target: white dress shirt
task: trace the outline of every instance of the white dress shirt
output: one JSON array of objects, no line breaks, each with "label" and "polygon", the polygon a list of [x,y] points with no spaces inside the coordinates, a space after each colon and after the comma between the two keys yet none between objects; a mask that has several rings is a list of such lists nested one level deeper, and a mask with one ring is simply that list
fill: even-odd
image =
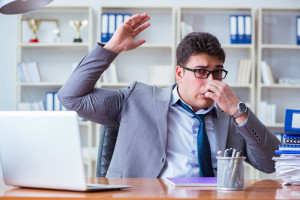
[{"label": "white dress shirt", "polygon": [[[198,119],[179,105],[176,103],[179,99],[185,103],[179,96],[177,89],[177,85],[173,90],[168,115],[168,122],[167,157],[165,167],[159,177],[199,177],[200,173],[198,160],[197,141],[197,135],[200,123]],[[216,114],[218,118],[217,108],[215,102],[210,107],[206,109],[202,109],[196,112],[196,114],[206,114],[204,119],[206,131],[210,145],[212,165],[213,169],[217,169],[217,163],[216,159],[217,153],[217,148],[214,125],[213,123],[212,114]]]}]

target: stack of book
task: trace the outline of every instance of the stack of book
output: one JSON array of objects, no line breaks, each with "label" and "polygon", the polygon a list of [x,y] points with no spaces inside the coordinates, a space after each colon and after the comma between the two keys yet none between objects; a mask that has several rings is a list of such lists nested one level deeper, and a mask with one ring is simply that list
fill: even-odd
[{"label": "stack of book", "polygon": [[22,62],[18,63],[18,68],[21,82],[41,82],[42,80],[41,76],[37,62],[33,61],[34,62]]},{"label": "stack of book", "polygon": [[268,65],[266,61],[261,61],[261,71],[262,79],[263,83],[268,84],[268,85],[273,84],[275,83],[271,68],[269,64]]},{"label": "stack of book", "polygon": [[277,178],[282,179],[284,184],[300,185],[300,110],[295,110],[287,109],[286,111],[284,131],[284,139],[283,144],[279,145],[279,149],[274,152],[280,155],[279,157],[274,157],[275,163],[276,174]]},{"label": "stack of book", "polygon": [[237,78],[237,81],[235,81],[239,84],[248,84],[250,83],[251,69],[251,60],[249,59],[241,59],[239,62]]}]

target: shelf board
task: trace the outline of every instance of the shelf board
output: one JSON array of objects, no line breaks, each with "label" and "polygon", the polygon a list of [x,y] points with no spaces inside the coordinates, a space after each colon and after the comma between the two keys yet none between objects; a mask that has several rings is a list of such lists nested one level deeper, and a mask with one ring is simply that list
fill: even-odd
[{"label": "shelf board", "polygon": [[[129,86],[129,85],[133,83],[131,82],[121,82],[119,83],[101,83],[97,86],[104,88],[120,88]],[[164,87],[168,87],[172,85],[172,83],[168,84],[153,84],[145,83],[150,85],[152,85],[150,86],[155,85],[157,87],[163,88]]]},{"label": "shelf board", "polygon": [[292,88],[298,89],[300,88],[300,84],[294,84],[296,85],[288,84],[261,84],[261,88],[287,88],[287,89],[289,88],[294,89]]},{"label": "shelf board", "polygon": [[60,87],[65,83],[61,82],[20,82],[16,85],[27,87],[38,87],[53,86],[58,86]]},{"label": "shelf board", "polygon": [[153,44],[149,43],[145,43],[143,44],[139,47],[137,48],[170,48],[171,50],[172,46],[173,45],[168,44],[154,43]]},{"label": "shelf board", "polygon": [[243,84],[232,83],[228,84],[230,87],[235,88],[250,88],[253,86],[250,84]]},{"label": "shelf board", "polygon": [[263,49],[280,49],[295,50],[300,50],[300,45],[293,45],[277,44],[262,44],[261,47]]},{"label": "shelf board", "polygon": [[88,43],[20,43],[19,45],[20,47],[33,48],[38,48],[42,47],[47,48],[59,48],[57,47],[62,48],[79,47],[82,47],[89,48],[89,47]]},{"label": "shelf board", "polygon": [[227,49],[249,49],[254,48],[252,44],[225,44],[221,46],[224,48]]}]

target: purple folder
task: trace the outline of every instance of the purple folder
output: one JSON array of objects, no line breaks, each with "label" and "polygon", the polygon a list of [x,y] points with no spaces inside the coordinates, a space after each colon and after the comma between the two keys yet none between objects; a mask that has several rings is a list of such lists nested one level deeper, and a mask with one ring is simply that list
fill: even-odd
[{"label": "purple folder", "polygon": [[190,177],[188,178],[184,177],[180,177],[178,178],[163,178],[165,182],[166,182],[172,185],[177,186],[217,186],[217,177]]}]

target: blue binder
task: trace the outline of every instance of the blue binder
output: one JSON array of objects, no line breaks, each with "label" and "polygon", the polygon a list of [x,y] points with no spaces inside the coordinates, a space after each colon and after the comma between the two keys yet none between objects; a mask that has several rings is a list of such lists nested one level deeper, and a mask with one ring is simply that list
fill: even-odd
[{"label": "blue binder", "polygon": [[101,20],[101,42],[104,43],[108,42],[110,38],[109,35],[108,31],[109,25],[109,18],[108,20],[109,13],[102,13]]},{"label": "blue binder", "polygon": [[127,18],[131,16],[131,14],[127,13],[104,13],[102,14],[101,23],[101,42],[104,43],[108,42],[110,40],[114,33],[121,25]]},{"label": "blue binder", "polygon": [[230,40],[231,44],[237,44],[238,42],[238,38],[237,33],[238,29],[237,16],[235,15],[230,15],[229,18],[229,26],[230,36]]},{"label": "blue binder", "polygon": [[296,19],[296,31],[297,41],[297,45],[300,45],[300,16],[297,16]]},{"label": "blue binder", "polygon": [[284,130],[285,134],[288,135],[300,135],[300,110],[286,109],[285,119]]},{"label": "blue binder", "polygon": [[252,40],[251,42],[252,34],[252,20],[251,15],[244,15],[244,24],[245,32],[244,30],[245,34],[244,43],[247,44],[251,44]]},{"label": "blue binder", "polygon": [[298,144],[287,144],[283,145],[280,145],[278,146],[279,150],[275,150],[275,153],[278,154],[300,154],[300,145]]},{"label": "blue binder", "polygon": [[238,28],[237,26],[238,32],[237,30],[238,39],[238,43],[240,44],[244,44],[245,42],[245,20],[243,15],[238,15],[237,18],[237,22],[238,26],[237,24]]}]

